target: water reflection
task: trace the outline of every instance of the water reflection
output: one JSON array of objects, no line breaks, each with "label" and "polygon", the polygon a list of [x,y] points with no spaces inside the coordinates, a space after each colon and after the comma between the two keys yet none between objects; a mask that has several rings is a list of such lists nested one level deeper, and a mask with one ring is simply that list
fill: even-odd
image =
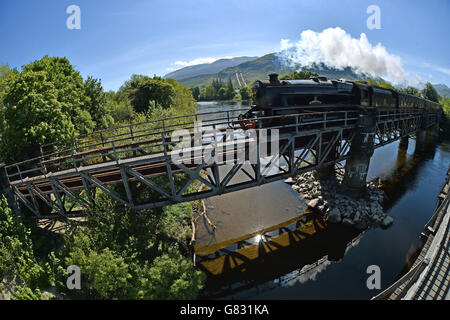
[{"label": "water reflection", "polygon": [[381,185],[387,196],[384,201],[383,206],[385,211],[390,210],[410,189],[415,189],[420,182],[419,179],[420,173],[429,160],[434,159],[437,145],[431,142],[426,144],[424,150],[419,153],[415,152],[408,157],[407,149],[402,148],[398,148],[397,157],[394,167],[386,173],[382,175],[381,181]]},{"label": "water reflection", "polygon": [[314,279],[317,273],[323,270],[332,262],[341,260],[350,247],[358,243],[354,239],[360,237],[360,232],[344,226],[327,225],[323,217],[312,212],[307,212],[302,219],[298,220],[295,227],[286,226],[270,234],[258,235],[247,241],[245,245],[239,244],[233,248],[232,247],[220,250],[221,254],[213,255],[209,258],[197,263],[198,268],[207,274],[206,290],[202,293],[202,298],[219,298],[223,297],[244,298],[256,290],[261,291],[261,286],[268,290],[281,286],[291,286],[298,282],[304,282],[310,279]]}]

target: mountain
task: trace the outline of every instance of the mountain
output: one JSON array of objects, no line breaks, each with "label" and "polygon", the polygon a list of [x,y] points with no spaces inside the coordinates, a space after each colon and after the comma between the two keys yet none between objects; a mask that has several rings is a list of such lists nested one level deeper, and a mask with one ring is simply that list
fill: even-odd
[{"label": "mountain", "polygon": [[433,84],[434,87],[440,96],[446,98],[450,98],[450,88],[448,87],[444,84]]},{"label": "mountain", "polygon": [[212,63],[201,64],[185,67],[167,74],[163,77],[168,78],[172,78],[178,81],[185,79],[203,75],[215,74],[227,68],[233,67],[245,62],[253,60],[258,57],[245,57],[238,57],[227,59],[220,59]]},{"label": "mountain", "polygon": [[[220,78],[222,81],[226,81],[231,78],[234,86],[240,87],[237,78],[238,74],[240,84],[244,82],[247,84],[256,80],[263,80],[268,79],[268,74],[275,73],[282,75],[298,70],[303,69],[299,66],[289,66],[282,61],[275,52],[249,61],[244,62],[235,66],[226,68],[214,74],[204,74],[182,79],[178,82],[190,87],[208,85],[214,79]],[[307,68],[302,68],[305,70],[312,71],[331,79],[337,79],[344,78],[348,80],[353,80],[360,79],[364,80],[369,77],[355,73],[351,68],[346,68],[341,70],[329,68],[322,64],[319,65],[313,65]],[[246,81],[241,81],[243,77]]]}]

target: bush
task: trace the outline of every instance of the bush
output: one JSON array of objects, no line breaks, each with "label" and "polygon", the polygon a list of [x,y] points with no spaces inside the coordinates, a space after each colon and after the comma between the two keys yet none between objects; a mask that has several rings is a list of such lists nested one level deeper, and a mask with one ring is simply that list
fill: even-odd
[{"label": "bush", "polygon": [[195,299],[198,293],[202,288],[206,277],[200,272],[193,269],[192,264],[182,257],[178,252],[172,250],[156,258],[150,266],[147,263],[142,269],[140,279],[140,289],[137,296],[142,299]]},{"label": "bush", "polygon": [[30,237],[30,229],[24,226],[21,220],[13,214],[9,208],[4,195],[0,200],[0,274],[1,278],[7,275],[15,275],[33,290],[39,287],[46,287],[50,285],[47,270],[47,266],[40,265],[34,256],[33,249],[33,244]]},{"label": "bush", "polygon": [[80,233],[75,236],[71,250],[65,260],[67,266],[75,265],[80,268],[82,278],[81,282],[82,286],[82,294],[86,297],[105,299],[123,299],[128,297],[128,291],[130,286],[129,281],[131,277],[128,266],[120,256],[109,249],[98,250],[92,245],[88,236]]}]

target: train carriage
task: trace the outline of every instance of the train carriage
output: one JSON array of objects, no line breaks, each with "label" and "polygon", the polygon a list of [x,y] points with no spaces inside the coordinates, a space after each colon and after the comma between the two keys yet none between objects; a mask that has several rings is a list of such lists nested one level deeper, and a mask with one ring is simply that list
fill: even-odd
[{"label": "train carriage", "polygon": [[[368,108],[387,109],[408,108],[426,110],[442,110],[442,106],[437,103],[412,95],[359,82],[342,80],[330,80],[325,77],[312,77],[308,80],[279,80],[277,74],[269,74],[269,80],[255,81],[252,91],[254,104],[248,112],[239,116],[239,122],[244,129],[255,128],[259,125],[263,127],[290,125],[295,119],[288,117],[275,117],[292,114],[308,113],[328,111],[364,109]],[[258,124],[254,119],[268,117]]]}]

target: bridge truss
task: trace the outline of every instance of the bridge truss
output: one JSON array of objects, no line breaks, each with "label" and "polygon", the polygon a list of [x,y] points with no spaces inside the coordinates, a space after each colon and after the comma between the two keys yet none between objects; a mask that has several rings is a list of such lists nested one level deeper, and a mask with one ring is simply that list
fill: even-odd
[{"label": "bridge truss", "polygon": [[[82,214],[87,207],[94,204],[98,190],[125,206],[135,210],[150,209],[205,198],[265,184],[347,159],[352,142],[358,130],[358,120],[362,111],[358,109],[338,111],[323,111],[258,118],[260,127],[251,132],[244,131],[235,123],[240,110],[198,114],[124,126],[98,132],[88,136],[75,139],[65,144],[44,146],[50,151],[40,157],[6,166],[6,173],[11,187],[17,200],[38,218],[59,218]],[[405,136],[413,134],[421,128],[435,124],[439,116],[431,113],[424,114],[421,110],[405,109],[376,111],[375,149]],[[171,139],[176,129],[183,129],[188,138],[181,161],[174,161],[173,153],[179,141]],[[262,141],[278,144],[275,149],[280,151],[267,155],[260,147]],[[256,145],[256,161],[249,163],[242,155],[249,157],[249,150]],[[152,196],[142,199],[136,195],[143,189],[151,190]],[[202,156],[209,153],[212,157],[227,158],[224,162],[211,161]],[[198,140],[194,134],[201,132],[200,144],[193,144]],[[211,154],[211,145],[215,146]],[[201,125],[196,124],[201,119]]]}]

